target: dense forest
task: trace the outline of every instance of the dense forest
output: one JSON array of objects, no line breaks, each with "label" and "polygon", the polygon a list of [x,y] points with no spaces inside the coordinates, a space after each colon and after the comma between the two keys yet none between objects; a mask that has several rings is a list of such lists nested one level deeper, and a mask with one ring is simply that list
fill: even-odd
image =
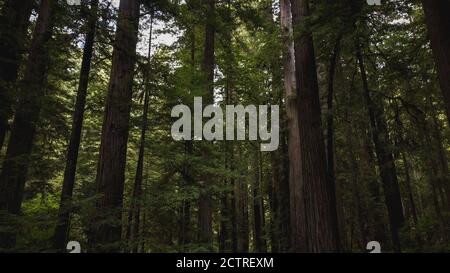
[{"label": "dense forest", "polygon": [[[368,0],[53,0],[0,0],[0,252],[65,252],[68,241],[78,241],[83,252],[153,253],[158,252],[366,252],[367,242],[378,241],[383,252],[450,252],[450,51],[450,0],[382,0],[380,6]],[[197,97],[203,98],[203,106],[214,105],[225,110],[227,105],[279,105],[279,146],[274,152],[261,150],[262,139],[244,138],[210,141],[193,138],[174,139],[171,130],[176,120],[171,110],[180,103],[193,109]]]}]

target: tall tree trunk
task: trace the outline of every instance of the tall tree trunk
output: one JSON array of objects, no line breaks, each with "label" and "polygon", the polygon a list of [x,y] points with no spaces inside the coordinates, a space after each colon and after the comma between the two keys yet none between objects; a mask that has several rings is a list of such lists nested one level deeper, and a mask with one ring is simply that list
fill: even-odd
[{"label": "tall tree trunk", "polygon": [[450,44],[450,36],[448,32],[450,28],[450,2],[446,0],[422,0],[422,3],[425,15],[427,27],[433,53],[435,58],[438,74],[440,85],[444,98],[448,122],[450,123]]},{"label": "tall tree trunk", "polygon": [[93,52],[97,20],[98,0],[92,0],[90,12],[87,23],[87,31],[83,53],[78,89],[74,113],[73,113],[71,134],[66,159],[66,163],[59,210],[58,215],[58,222],[55,229],[53,240],[54,248],[59,251],[65,249],[65,245],[69,234],[69,226],[71,210],[72,196],[74,187],[79,147],[81,139],[81,134],[84,116],[91,63]]},{"label": "tall tree trunk", "polygon": [[414,227],[417,227],[418,221],[417,211],[414,199],[414,195],[412,187],[412,181],[410,172],[411,168],[410,163],[407,157],[403,151],[401,154],[404,165],[405,177],[405,181],[409,206],[409,209]]},{"label": "tall tree trunk", "polygon": [[[234,203],[236,214],[235,216],[237,225],[236,230],[236,238],[237,236],[236,245],[237,253],[249,253],[249,231],[248,198],[248,186],[245,180],[241,179],[237,179],[234,183],[234,195],[235,203]],[[238,162],[242,162],[243,158],[240,152],[236,161]],[[241,147],[237,146],[236,148],[238,151]]]},{"label": "tall tree trunk", "polygon": [[140,239],[139,231],[141,214],[140,212],[142,204],[142,188],[144,164],[145,146],[145,142],[148,125],[149,99],[150,99],[152,70],[151,65],[151,59],[152,39],[153,25],[154,11],[152,10],[150,22],[149,36],[147,60],[147,65],[146,70],[144,73],[144,101],[142,117],[142,123],[140,141],[138,159],[132,198],[132,217],[131,230],[132,251],[137,253]]},{"label": "tall tree trunk", "polygon": [[279,253],[281,249],[281,241],[280,236],[281,231],[279,200],[277,194],[279,191],[279,180],[282,176],[280,166],[280,155],[276,152],[272,152],[270,155],[271,170],[269,179],[268,192],[270,211],[269,223],[271,252],[274,253]]},{"label": "tall tree trunk", "polygon": [[275,194],[278,201],[278,210],[279,230],[280,234],[279,237],[280,247],[279,252],[286,252],[290,251],[291,247],[291,228],[290,224],[291,220],[290,215],[290,202],[289,179],[289,159],[287,155],[289,154],[288,142],[286,134],[282,131],[279,137],[283,140],[281,145],[282,150],[279,154],[282,158],[279,163],[281,165],[280,169],[283,173],[281,181],[277,181],[278,183],[277,190]]},{"label": "tall tree trunk", "polygon": [[[364,225],[364,221],[367,221],[367,208],[361,197],[361,185],[363,180],[359,170],[363,166],[359,166],[355,152],[358,148],[358,144],[355,140],[355,124],[349,112],[349,108],[345,107],[343,120],[348,121],[345,125],[345,136],[347,147],[350,147],[346,153],[348,157],[346,168],[350,169],[351,176],[350,177],[351,181],[350,185],[351,185],[352,200],[353,204],[351,209],[352,213],[351,215],[352,223],[352,236],[350,246],[350,250],[352,250],[352,246],[354,230],[353,226],[356,221],[359,234],[358,247],[363,250],[365,246],[363,242],[367,242],[368,234],[366,226]],[[345,93],[345,104],[351,106],[353,103],[353,97],[355,93],[355,86],[356,66],[352,75],[349,91]]]},{"label": "tall tree trunk", "polygon": [[249,215],[248,210],[249,212],[248,201],[248,186],[245,182],[241,181],[238,185],[240,188],[240,208],[239,208],[241,216],[240,237],[240,243],[239,252],[248,253],[249,251]]},{"label": "tall tree trunk", "polygon": [[255,178],[254,182],[252,186],[253,200],[253,207],[254,229],[254,235],[253,237],[255,252],[260,253],[266,252],[267,248],[265,236],[265,219],[264,206],[262,192],[262,159],[260,151],[256,151],[254,170],[255,172]]},{"label": "tall tree trunk", "polygon": [[336,40],[330,60],[328,70],[328,79],[327,110],[327,157],[327,174],[328,178],[327,180],[328,184],[327,188],[329,191],[330,204],[330,208],[331,214],[333,218],[334,237],[336,241],[335,244],[338,251],[341,245],[340,240],[340,235],[337,204],[336,189],[335,169],[334,158],[335,154],[334,149],[334,119],[333,106],[334,86],[334,82],[336,66],[340,53],[341,34],[340,33]]},{"label": "tall tree trunk", "polygon": [[385,219],[385,212],[382,198],[381,197],[381,189],[377,178],[376,167],[377,163],[375,158],[373,145],[369,127],[371,125],[364,122],[362,126],[363,133],[361,143],[362,149],[360,149],[359,157],[361,158],[360,168],[362,171],[366,181],[371,201],[367,206],[368,208],[368,213],[370,221],[370,225],[369,229],[374,240],[381,242],[385,242],[387,237],[386,225],[390,224]]},{"label": "tall tree trunk", "polygon": [[[271,173],[268,177],[268,194],[269,200],[270,222],[266,231],[267,235],[270,235],[271,247],[271,252],[280,252],[288,250],[290,246],[290,219],[289,164],[289,160],[288,156],[283,156],[288,154],[287,139],[283,129],[280,131],[281,151],[275,151],[270,154],[271,169]],[[280,71],[279,62],[278,58],[272,58],[270,64],[270,71],[272,79],[271,90],[272,88],[271,104],[283,104],[283,97],[287,99],[287,92],[292,95],[295,83],[293,57],[292,25],[291,18],[290,5],[289,1],[280,2],[280,10],[282,9],[280,16],[280,26],[276,25],[274,10],[269,0],[266,7],[267,23],[267,34],[272,36],[276,32],[276,28],[280,27],[282,32],[283,52],[283,65],[284,71]],[[287,127],[287,118],[286,113],[282,113],[281,126]],[[298,136],[298,127],[295,131]]]},{"label": "tall tree trunk", "polygon": [[[312,34],[310,30],[304,30],[306,18],[309,14],[308,0],[291,0],[293,28],[296,35],[294,40],[295,50],[296,83],[297,95],[298,121],[300,136],[300,147],[296,152],[300,153],[301,165],[301,176],[299,180],[290,184],[300,184],[303,190],[306,219],[302,218],[303,222],[293,221],[292,226],[295,236],[304,232],[305,236],[295,239],[294,249],[298,251],[305,250],[311,252],[328,252],[337,250],[335,229],[334,222],[335,217],[330,209],[332,200],[330,198],[326,174],[327,168],[325,150],[322,132],[320,101]],[[292,217],[299,217],[298,212],[294,209]],[[302,199],[295,198],[293,202],[301,202]],[[292,204],[297,207],[302,207],[298,204]],[[306,243],[301,241],[306,239]]]},{"label": "tall tree trunk", "polygon": [[[182,218],[180,240],[181,247],[184,252],[185,250],[185,246],[190,243],[192,239],[191,230],[191,200],[183,200],[181,209],[182,213]],[[190,51],[190,67],[193,72],[196,71],[196,45],[195,24],[193,23],[189,25]],[[187,159],[184,164],[183,180],[184,184],[183,185],[184,187],[191,186],[193,183],[192,166]],[[193,155],[193,140],[185,140],[185,156],[189,157]],[[186,1],[187,5],[190,12],[192,12],[194,8],[192,5],[192,1]],[[193,79],[191,79],[191,85],[195,84]]]},{"label": "tall tree trunk", "polygon": [[388,135],[385,118],[383,115],[382,105],[377,105],[373,99],[369,88],[367,76],[359,43],[357,46],[357,55],[363,86],[365,101],[368,110],[371,127],[372,138],[375,148],[381,177],[390,226],[393,245],[395,251],[400,252],[401,250],[400,241],[398,233],[404,222],[404,218],[398,181],[397,177],[395,164],[391,148],[391,144]]},{"label": "tall tree trunk", "polygon": [[[236,240],[236,222],[234,204],[235,200],[234,195],[234,178],[225,177],[224,182],[223,180],[225,190],[222,192],[221,205],[221,215],[219,241],[219,252],[234,252],[237,251],[232,249],[237,247]],[[232,104],[233,98],[232,92],[234,76],[234,56],[232,50],[233,41],[232,38],[232,33],[233,29],[229,28],[223,33],[225,42],[224,48],[226,59],[227,60],[224,67],[225,83],[224,94],[224,102],[228,105]],[[234,168],[233,156],[234,150],[234,144],[227,141],[224,143],[225,165],[225,169],[232,171]],[[223,16],[223,21],[231,21],[231,0],[227,0],[226,5],[226,10]]]},{"label": "tall tree trunk", "polygon": [[[356,157],[354,153],[353,148],[350,148],[348,153],[349,159],[349,164],[351,171],[352,189],[353,201],[355,202],[353,207],[356,212],[356,221],[358,225],[359,232],[360,238],[359,236],[358,244],[360,249],[364,249],[364,242],[368,242],[369,236],[369,232],[364,223],[367,219],[366,207],[361,197],[361,191],[360,186],[361,180],[359,179],[358,168]],[[353,137],[354,137],[352,128],[349,126],[347,126],[347,139],[349,144],[353,145],[348,147],[355,147],[354,144]]]},{"label": "tall tree trunk", "polygon": [[280,134],[281,146],[281,151],[276,151],[271,153],[271,173],[269,191],[269,195],[271,214],[271,222],[270,226],[271,238],[271,252],[274,253],[285,252],[289,250],[290,246],[290,228],[289,224],[290,220],[289,195],[289,185],[288,160],[287,158],[288,150],[286,138],[282,129]]},{"label": "tall tree trunk", "polygon": [[[181,206],[181,220],[179,244],[180,244],[182,251],[186,251],[186,245],[190,243],[192,238],[191,237],[191,201],[184,199]],[[193,184],[193,177],[191,172],[191,168],[190,164],[186,160],[183,172],[183,182],[182,186],[187,187]],[[189,140],[185,142],[185,156],[187,157],[192,156],[193,152],[193,142]]]},{"label": "tall tree trunk", "polygon": [[121,226],[121,221],[127,145],[129,130],[129,123],[135,61],[136,63],[136,49],[138,34],[140,0],[120,0],[117,28],[113,52],[112,68],[110,78],[101,138],[100,153],[96,180],[99,199],[95,213],[101,223],[94,230],[94,246],[106,251],[116,251],[120,250]]},{"label": "tall tree trunk", "polygon": [[243,219],[241,211],[241,200],[240,196],[241,192],[240,187],[240,182],[239,180],[235,180],[234,182],[233,180],[233,203],[232,201],[233,209],[232,220],[234,224],[235,228],[234,226],[232,233],[233,239],[232,247],[233,253],[240,253],[244,251],[242,251],[241,236],[241,230]]},{"label": "tall tree trunk", "polygon": [[231,204],[231,210],[230,214],[231,220],[231,252],[233,253],[237,253],[238,251],[238,227],[239,223],[238,218],[238,212],[236,204],[237,200],[236,191],[236,181],[232,178],[231,183],[232,193],[230,202]]},{"label": "tall tree trunk", "polygon": [[0,151],[4,142],[6,133],[8,129],[8,120],[12,114],[12,106],[13,100],[12,96],[13,86],[17,79],[19,67],[21,62],[24,49],[25,40],[29,24],[29,20],[32,10],[34,4],[34,0],[24,0],[20,1],[14,0],[7,0],[4,4],[0,18]]},{"label": "tall tree trunk", "polygon": [[[215,47],[215,0],[205,0],[206,10],[207,8],[205,30],[205,38],[203,62],[203,75],[205,79],[205,95],[206,99],[205,100],[207,104],[212,104],[214,96],[214,85]],[[199,242],[208,248],[212,248],[212,239],[213,235],[212,226],[212,214],[211,193],[209,192],[211,179],[205,176],[204,178],[205,184],[200,194],[199,201],[199,217],[198,221],[199,225]],[[208,156],[204,155],[205,159]]]},{"label": "tall tree trunk", "polygon": [[[230,250],[230,238],[231,240],[230,233],[230,208],[229,204],[228,191],[226,190],[221,198],[220,202],[221,206],[220,215],[220,219],[219,242],[219,252],[226,252]],[[228,186],[228,182],[226,181],[224,186],[227,188]]]},{"label": "tall tree trunk", "polygon": [[[21,206],[27,171],[30,160],[30,155],[33,147],[34,137],[44,94],[44,88],[47,72],[49,41],[51,37],[53,28],[53,18],[56,2],[53,0],[43,0],[40,9],[33,36],[30,52],[22,81],[20,83],[20,92],[11,134],[9,141],[5,159],[0,177],[0,211],[4,210],[8,213],[15,215],[19,214]],[[4,233],[0,234],[0,245],[9,247],[15,244],[15,227],[13,229]]]},{"label": "tall tree trunk", "polygon": [[286,107],[286,111],[288,127],[288,147],[289,169],[290,210],[291,234],[291,244],[296,250],[300,251],[305,250],[306,245],[305,230],[303,226],[305,218],[303,194],[303,184],[301,178],[301,160],[299,151],[300,147],[300,140],[298,120],[299,114],[298,115],[296,88],[295,74],[294,47],[292,21],[291,4],[289,0],[280,0],[280,19],[282,30],[284,48],[283,52],[284,80]]}]

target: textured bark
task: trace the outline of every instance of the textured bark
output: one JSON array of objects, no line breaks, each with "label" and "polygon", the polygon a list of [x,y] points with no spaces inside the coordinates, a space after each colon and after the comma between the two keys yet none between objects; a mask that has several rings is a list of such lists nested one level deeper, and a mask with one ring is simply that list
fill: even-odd
[{"label": "textured bark", "polygon": [[66,163],[59,210],[58,215],[58,221],[54,235],[53,242],[55,250],[65,250],[65,246],[69,235],[69,229],[73,189],[74,189],[78,155],[85,109],[87,92],[93,52],[97,20],[98,0],[92,0],[90,12],[87,23],[87,33],[85,39],[79,82],[74,113],[73,113],[71,134],[66,157]]},{"label": "textured bark", "polygon": [[136,48],[138,33],[139,12],[140,0],[121,0],[115,40],[113,51],[112,70],[111,71],[101,138],[100,153],[96,179],[97,187],[97,192],[99,199],[94,217],[99,217],[94,223],[99,223],[94,229],[94,248],[100,248],[104,251],[118,251],[121,234],[121,221],[127,145],[129,130],[129,122],[134,70],[136,59]]},{"label": "textured bark", "polygon": [[[202,68],[205,81],[205,99],[206,104],[213,104],[214,88],[214,75],[215,57],[214,53],[215,49],[215,0],[205,0],[206,9],[207,9],[205,29],[205,38],[203,62]],[[212,248],[212,240],[213,236],[212,232],[212,215],[211,194],[208,190],[211,179],[205,176],[204,179],[206,184],[204,184],[199,199],[199,214],[198,220],[199,228],[198,233],[199,242],[203,244],[208,248]],[[204,155],[204,159],[208,156]]]},{"label": "textured bark", "polygon": [[299,151],[300,147],[297,100],[295,81],[295,75],[294,48],[292,22],[291,6],[289,0],[280,0],[280,6],[281,24],[284,43],[283,57],[285,98],[286,102],[286,112],[288,127],[288,147],[289,169],[290,212],[291,236],[291,242],[292,246],[296,246],[297,251],[305,250],[306,244],[305,231],[303,226],[305,217],[302,182],[301,177],[301,160]]},{"label": "textured bark", "polygon": [[295,80],[294,47],[292,28],[292,16],[290,2],[289,0],[280,0],[280,22],[283,40],[283,77],[284,95],[286,103],[286,111],[285,115],[287,129],[287,133],[281,132],[282,138],[282,155],[289,155],[282,157],[285,159],[279,164],[282,164],[284,176],[281,181],[278,176],[273,178],[277,180],[274,187],[275,191],[274,195],[278,202],[278,216],[277,223],[279,235],[279,243],[278,252],[287,251],[291,249],[291,200],[290,196],[291,192],[289,188],[291,182],[297,181],[300,176],[299,159],[300,152],[298,151],[299,146],[297,112],[297,103],[295,97]]},{"label": "textured bark", "polygon": [[401,251],[400,241],[398,233],[404,222],[404,218],[399,186],[391,145],[388,135],[386,122],[382,110],[382,105],[376,104],[369,89],[368,81],[362,54],[358,43],[357,48],[357,56],[363,85],[363,89],[366,106],[368,110],[371,127],[372,140],[374,144],[383,188],[390,226],[393,246],[396,253]]},{"label": "textured bark", "polygon": [[[292,225],[296,242],[293,246],[296,251],[321,252],[331,252],[337,250],[332,211],[330,210],[331,204],[326,174],[327,169],[324,143],[323,139],[319,93],[312,33],[308,29],[304,30],[306,18],[309,14],[308,0],[291,0],[293,28],[296,35],[294,40],[298,117],[300,140],[299,150],[301,162],[301,176],[299,181],[293,182],[302,184],[306,217],[303,222],[294,221]],[[297,237],[304,232],[305,236]],[[306,245],[302,242],[306,237]],[[301,200],[294,199],[295,203]],[[290,217],[296,218],[297,214]],[[302,205],[292,204],[298,207]]]},{"label": "textured bark", "polygon": [[446,0],[422,0],[423,9],[424,9],[427,27],[433,53],[435,58],[437,69],[441,90],[443,94],[447,115],[447,119],[450,125],[450,45],[450,35],[448,35],[450,27],[450,1]]},{"label": "textured bark", "polygon": [[14,0],[7,0],[4,4],[0,18],[0,151],[4,142],[6,133],[8,129],[8,121],[12,114],[13,92],[13,86],[17,79],[19,67],[22,60],[22,56],[24,49],[25,40],[29,24],[29,20],[32,10],[34,4],[34,0],[24,0],[20,1]]},{"label": "textured bark", "polygon": [[[44,87],[47,73],[48,55],[48,42],[51,38],[53,27],[53,16],[55,8],[55,1],[51,0],[44,0],[41,5],[34,33],[29,56],[26,66],[23,79],[20,83],[20,92],[11,134],[9,141],[5,159],[0,177],[0,211],[4,210],[11,214],[15,215],[19,214],[20,210],[28,166],[30,162],[30,155],[33,147],[33,143],[45,88]],[[0,235],[0,245],[7,247],[14,245],[15,241],[15,228],[8,233]]]}]

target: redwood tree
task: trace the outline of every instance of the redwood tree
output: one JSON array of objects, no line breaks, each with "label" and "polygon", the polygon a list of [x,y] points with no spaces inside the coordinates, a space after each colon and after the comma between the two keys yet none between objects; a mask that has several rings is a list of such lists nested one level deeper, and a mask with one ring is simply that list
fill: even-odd
[{"label": "redwood tree", "polygon": [[[303,190],[301,180],[301,162],[299,150],[300,144],[299,136],[297,100],[295,92],[295,73],[294,50],[292,22],[291,4],[289,0],[280,0],[280,20],[282,29],[283,45],[283,57],[284,83],[286,106],[286,112],[288,127],[288,146],[289,168],[290,207],[291,227],[292,238],[291,243],[295,246],[300,246],[305,244],[305,237],[304,231],[301,226],[305,218],[304,214],[303,199],[302,195]],[[295,249],[300,250],[300,248]]]},{"label": "redwood tree", "polygon": [[[214,85],[215,49],[215,0],[205,0],[206,10],[205,38],[204,43],[204,52],[202,68],[205,80],[205,100],[207,104],[212,104],[214,96]],[[199,234],[199,242],[210,248],[211,246],[213,233],[212,226],[212,216],[211,193],[207,191],[210,187],[209,183],[212,181],[206,173],[203,179],[205,182],[201,191],[199,199],[199,212],[198,216]],[[204,158],[207,158],[206,151],[203,151],[204,155]]]},{"label": "redwood tree", "polygon": [[115,40],[113,48],[112,67],[110,77],[101,137],[100,152],[96,180],[98,200],[94,217],[97,218],[97,225],[92,227],[93,237],[93,248],[100,247],[105,251],[116,251],[120,249],[119,243],[121,238],[121,222],[127,146],[129,131],[129,123],[134,71],[136,60],[136,48],[138,37],[138,29],[140,0],[121,0],[119,10]]},{"label": "redwood tree", "polygon": [[[306,20],[309,15],[309,0],[291,0],[292,17],[294,36],[296,88],[298,115],[299,137],[299,147],[297,151],[300,155],[301,167],[299,180],[292,182],[302,189],[292,194],[301,194],[292,206],[300,208],[300,212],[294,210],[291,217],[294,220],[292,224],[294,250],[298,251],[319,252],[331,252],[337,249],[337,241],[333,219],[336,219],[332,214],[327,178],[327,167],[322,127],[319,93],[312,33],[308,28]],[[304,203],[304,218],[297,221],[302,215],[301,210]]]}]

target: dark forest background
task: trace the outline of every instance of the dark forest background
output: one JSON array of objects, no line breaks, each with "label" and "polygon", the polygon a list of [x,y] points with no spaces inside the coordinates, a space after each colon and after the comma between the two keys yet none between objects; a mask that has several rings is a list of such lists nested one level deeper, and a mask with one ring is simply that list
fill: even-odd
[{"label": "dark forest background", "polygon": [[[382,5],[371,6],[364,0],[126,0],[116,1],[82,0],[79,6],[56,0],[2,0],[0,7],[0,249],[5,252],[64,252],[68,241],[79,241],[83,251],[94,252],[365,252],[368,241],[380,241],[383,252],[450,252],[450,177],[448,161],[450,145],[450,0],[424,0],[382,1]],[[181,103],[192,106],[194,96],[202,96],[204,103],[256,105],[277,104],[281,106],[280,145],[276,152],[261,152],[259,141],[174,141],[170,135],[172,107]]]}]

